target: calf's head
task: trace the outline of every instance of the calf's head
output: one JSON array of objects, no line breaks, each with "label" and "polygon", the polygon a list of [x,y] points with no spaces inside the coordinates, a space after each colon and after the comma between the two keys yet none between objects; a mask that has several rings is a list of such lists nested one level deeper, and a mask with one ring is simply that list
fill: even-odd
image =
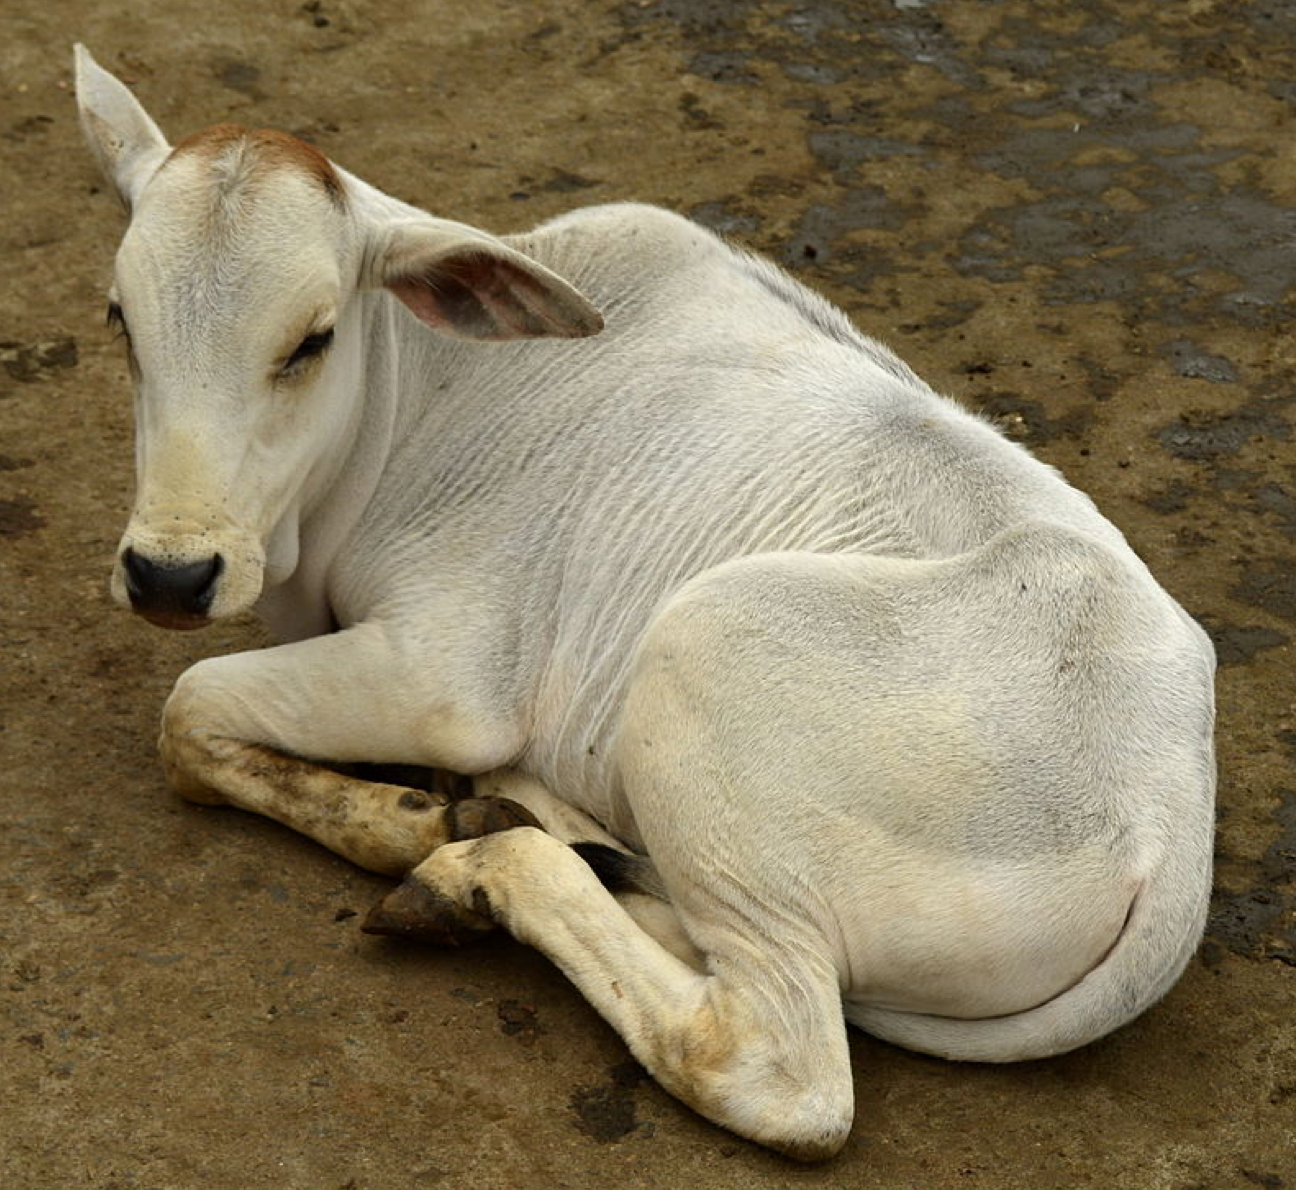
[{"label": "calf's head", "polygon": [[129,90],[77,47],[77,94],[82,123],[93,154],[131,216],[116,258],[108,317],[126,339],[136,390],[136,497],[111,580],[115,598],[161,626],[187,629],[249,609],[265,588],[287,580],[297,567],[301,524],[327,499],[359,440],[366,411],[366,367],[374,328],[360,295],[384,290],[437,333],[475,339],[585,336],[601,329],[601,316],[574,288],[541,265],[483,232],[405,207],[337,169],[312,147],[286,134],[219,125],[171,146]]}]

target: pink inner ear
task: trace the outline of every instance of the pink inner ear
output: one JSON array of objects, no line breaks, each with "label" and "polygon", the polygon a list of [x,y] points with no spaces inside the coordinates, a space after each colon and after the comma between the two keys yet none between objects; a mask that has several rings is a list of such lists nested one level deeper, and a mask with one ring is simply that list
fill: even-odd
[{"label": "pink inner ear", "polygon": [[448,323],[441,313],[431,286],[420,276],[401,278],[388,283],[387,288],[421,320],[431,326],[448,330]]},{"label": "pink inner ear", "polygon": [[513,315],[520,307],[495,262],[470,257],[441,262],[426,275],[406,276],[388,287],[425,324],[449,335],[478,340],[501,340],[546,333],[542,325],[522,327]]},{"label": "pink inner ear", "polygon": [[507,259],[476,251],[448,255],[432,263],[425,273],[410,274],[390,281],[386,287],[428,326],[454,336],[480,340],[505,340],[540,337],[574,337],[593,333],[601,328],[601,320],[564,288],[553,287]]}]

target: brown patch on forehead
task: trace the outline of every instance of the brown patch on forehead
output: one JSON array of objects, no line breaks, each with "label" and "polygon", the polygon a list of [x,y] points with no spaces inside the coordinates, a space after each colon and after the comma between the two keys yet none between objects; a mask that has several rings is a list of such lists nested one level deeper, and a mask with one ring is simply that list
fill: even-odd
[{"label": "brown patch on forehead", "polygon": [[296,170],[322,187],[333,202],[340,206],[344,201],[344,192],[340,178],[331,162],[312,145],[287,133],[271,129],[249,129],[237,124],[227,123],[212,126],[190,135],[174,145],[169,161],[184,156],[216,157],[226,151],[242,148],[248,156],[247,178],[254,179],[258,174],[281,169]]}]

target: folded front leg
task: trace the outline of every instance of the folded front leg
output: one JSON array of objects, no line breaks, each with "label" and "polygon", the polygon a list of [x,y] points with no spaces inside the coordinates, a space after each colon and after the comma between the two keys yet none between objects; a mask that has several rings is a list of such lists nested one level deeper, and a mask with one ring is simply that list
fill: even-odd
[{"label": "folded front leg", "polygon": [[[183,797],[205,804],[224,803],[267,816],[311,838],[363,868],[383,874],[402,875],[441,845],[523,825],[542,825],[524,806],[504,798],[462,798],[455,800],[411,788],[359,780],[314,763],[279,753],[263,746],[211,736],[178,750],[163,740],[170,782]],[[191,767],[181,768],[174,758],[184,753]]]},{"label": "folded front leg", "polygon": [[360,779],[325,766],[325,762],[377,761],[470,769],[491,767],[513,743],[508,725],[483,713],[472,721],[454,712],[448,698],[437,699],[391,646],[387,632],[372,624],[272,649],[201,661],[181,676],[164,710],[160,749],[170,784],[186,799],[209,804],[227,803],[268,816],[314,839],[362,867],[387,874],[403,874],[441,844],[519,825],[537,825],[536,816],[506,799],[451,800],[438,793]]}]

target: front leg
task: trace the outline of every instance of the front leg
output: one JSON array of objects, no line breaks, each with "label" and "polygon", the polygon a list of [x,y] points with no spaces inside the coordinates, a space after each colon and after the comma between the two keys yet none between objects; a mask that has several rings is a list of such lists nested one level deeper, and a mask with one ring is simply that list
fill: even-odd
[{"label": "front leg", "polygon": [[202,661],[182,675],[164,709],[160,749],[169,782],[182,797],[201,803],[227,803],[268,816],[316,840],[360,866],[382,873],[403,874],[442,844],[537,821],[528,811],[504,799],[453,801],[438,793],[359,779],[323,766],[322,761],[408,763],[479,771],[499,762],[515,744],[511,725],[485,710],[471,720],[425,688],[426,679],[393,642],[393,634],[381,625],[371,624],[285,646]]}]

